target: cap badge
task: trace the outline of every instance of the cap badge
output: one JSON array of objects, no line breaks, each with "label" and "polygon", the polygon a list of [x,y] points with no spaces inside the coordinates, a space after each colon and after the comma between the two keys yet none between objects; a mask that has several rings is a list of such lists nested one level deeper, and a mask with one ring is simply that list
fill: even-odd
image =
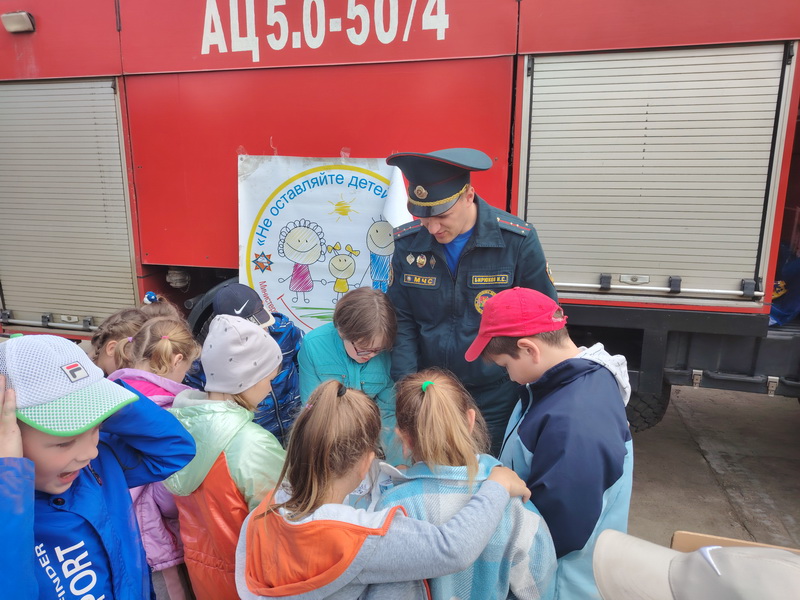
[{"label": "cap badge", "polygon": [[413,254],[414,253],[409,253],[406,258],[407,263],[410,265],[414,264],[415,258]]},{"label": "cap badge", "polygon": [[476,296],[474,301],[474,305],[475,309],[479,314],[483,313],[485,302],[493,296],[494,296],[498,293],[492,290],[486,289],[479,292]]},{"label": "cap badge", "polygon": [[421,254],[417,256],[416,263],[418,267],[418,268],[422,268],[426,265],[427,261],[427,257],[423,254]]},{"label": "cap badge", "polygon": [[428,195],[428,192],[423,186],[419,185],[415,187],[414,192],[415,196],[419,199],[422,200],[426,199]]},{"label": "cap badge", "polygon": [[73,383],[78,381],[89,377],[88,373],[79,362],[74,362],[67,365],[62,366],[61,368],[65,373],[69,379]]}]

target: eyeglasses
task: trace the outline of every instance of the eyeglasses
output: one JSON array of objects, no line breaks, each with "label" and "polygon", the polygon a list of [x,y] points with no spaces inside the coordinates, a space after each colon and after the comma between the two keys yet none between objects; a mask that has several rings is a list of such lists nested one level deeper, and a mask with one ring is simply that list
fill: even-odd
[{"label": "eyeglasses", "polygon": [[356,346],[351,340],[350,342],[357,356],[364,357],[378,354],[384,351],[386,348],[361,349]]}]

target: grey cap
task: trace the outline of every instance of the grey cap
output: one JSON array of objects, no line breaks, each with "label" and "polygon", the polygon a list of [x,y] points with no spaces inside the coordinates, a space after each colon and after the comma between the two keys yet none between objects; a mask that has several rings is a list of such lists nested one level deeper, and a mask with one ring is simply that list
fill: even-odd
[{"label": "grey cap", "polygon": [[268,376],[280,366],[282,359],[282,353],[280,347],[267,331],[252,322],[239,317],[228,315],[218,315],[212,320],[208,334],[204,341],[201,358],[207,379],[205,387],[205,391],[233,394],[241,393]]},{"label": "grey cap", "polygon": [[784,550],[758,547],[730,547],[710,546],[688,553],[679,552],[614,530],[605,530],[599,535],[593,557],[593,567],[597,585],[603,600],[781,600],[797,597],[800,586],[800,555]]},{"label": "grey cap", "polygon": [[139,399],[137,395],[105,378],[102,370],[95,365],[81,348],[67,339],[51,335],[28,335],[11,339],[0,345],[0,375],[6,376],[6,388],[15,390],[17,399],[17,417],[32,427],[54,436],[75,436],[92,428],[124,406]]}]

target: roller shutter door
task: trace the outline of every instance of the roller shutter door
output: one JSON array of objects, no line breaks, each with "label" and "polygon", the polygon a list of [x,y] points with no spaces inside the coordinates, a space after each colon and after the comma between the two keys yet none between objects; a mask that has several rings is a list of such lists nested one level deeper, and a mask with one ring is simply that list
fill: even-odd
[{"label": "roller shutter door", "polygon": [[[742,299],[742,280],[754,280],[762,275],[763,217],[770,214],[768,193],[776,117],[784,69],[784,44],[758,45],[534,57],[530,101],[529,155],[523,183],[525,191],[524,217],[537,227],[562,298],[597,292],[603,273],[610,293],[726,300]],[[681,293],[669,293],[670,277],[680,282]]]},{"label": "roller shutter door", "polygon": [[42,314],[53,314],[53,325],[82,323],[85,316],[92,316],[95,325],[120,308],[135,305],[136,298],[130,222],[120,138],[119,108],[113,80],[106,79],[11,83],[0,83],[0,281],[4,310],[12,311],[13,320],[41,322]]}]

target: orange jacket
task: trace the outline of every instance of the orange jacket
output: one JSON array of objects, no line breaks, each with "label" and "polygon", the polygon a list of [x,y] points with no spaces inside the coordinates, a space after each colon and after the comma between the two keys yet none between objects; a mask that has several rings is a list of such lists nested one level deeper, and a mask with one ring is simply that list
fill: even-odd
[{"label": "orange jacket", "polygon": [[186,563],[197,600],[238,600],[234,575],[236,547],[241,527],[248,513],[274,488],[286,454],[273,435],[252,422],[252,413],[230,402],[209,401],[204,394],[195,390],[177,395],[171,411],[195,438],[198,450],[194,460],[164,483],[176,497]]},{"label": "orange jacket", "polygon": [[198,489],[189,496],[176,496],[185,561],[197,600],[239,600],[234,580],[235,562],[235,550],[241,526],[249,512],[244,497],[233,482],[224,452],[218,458]]}]

